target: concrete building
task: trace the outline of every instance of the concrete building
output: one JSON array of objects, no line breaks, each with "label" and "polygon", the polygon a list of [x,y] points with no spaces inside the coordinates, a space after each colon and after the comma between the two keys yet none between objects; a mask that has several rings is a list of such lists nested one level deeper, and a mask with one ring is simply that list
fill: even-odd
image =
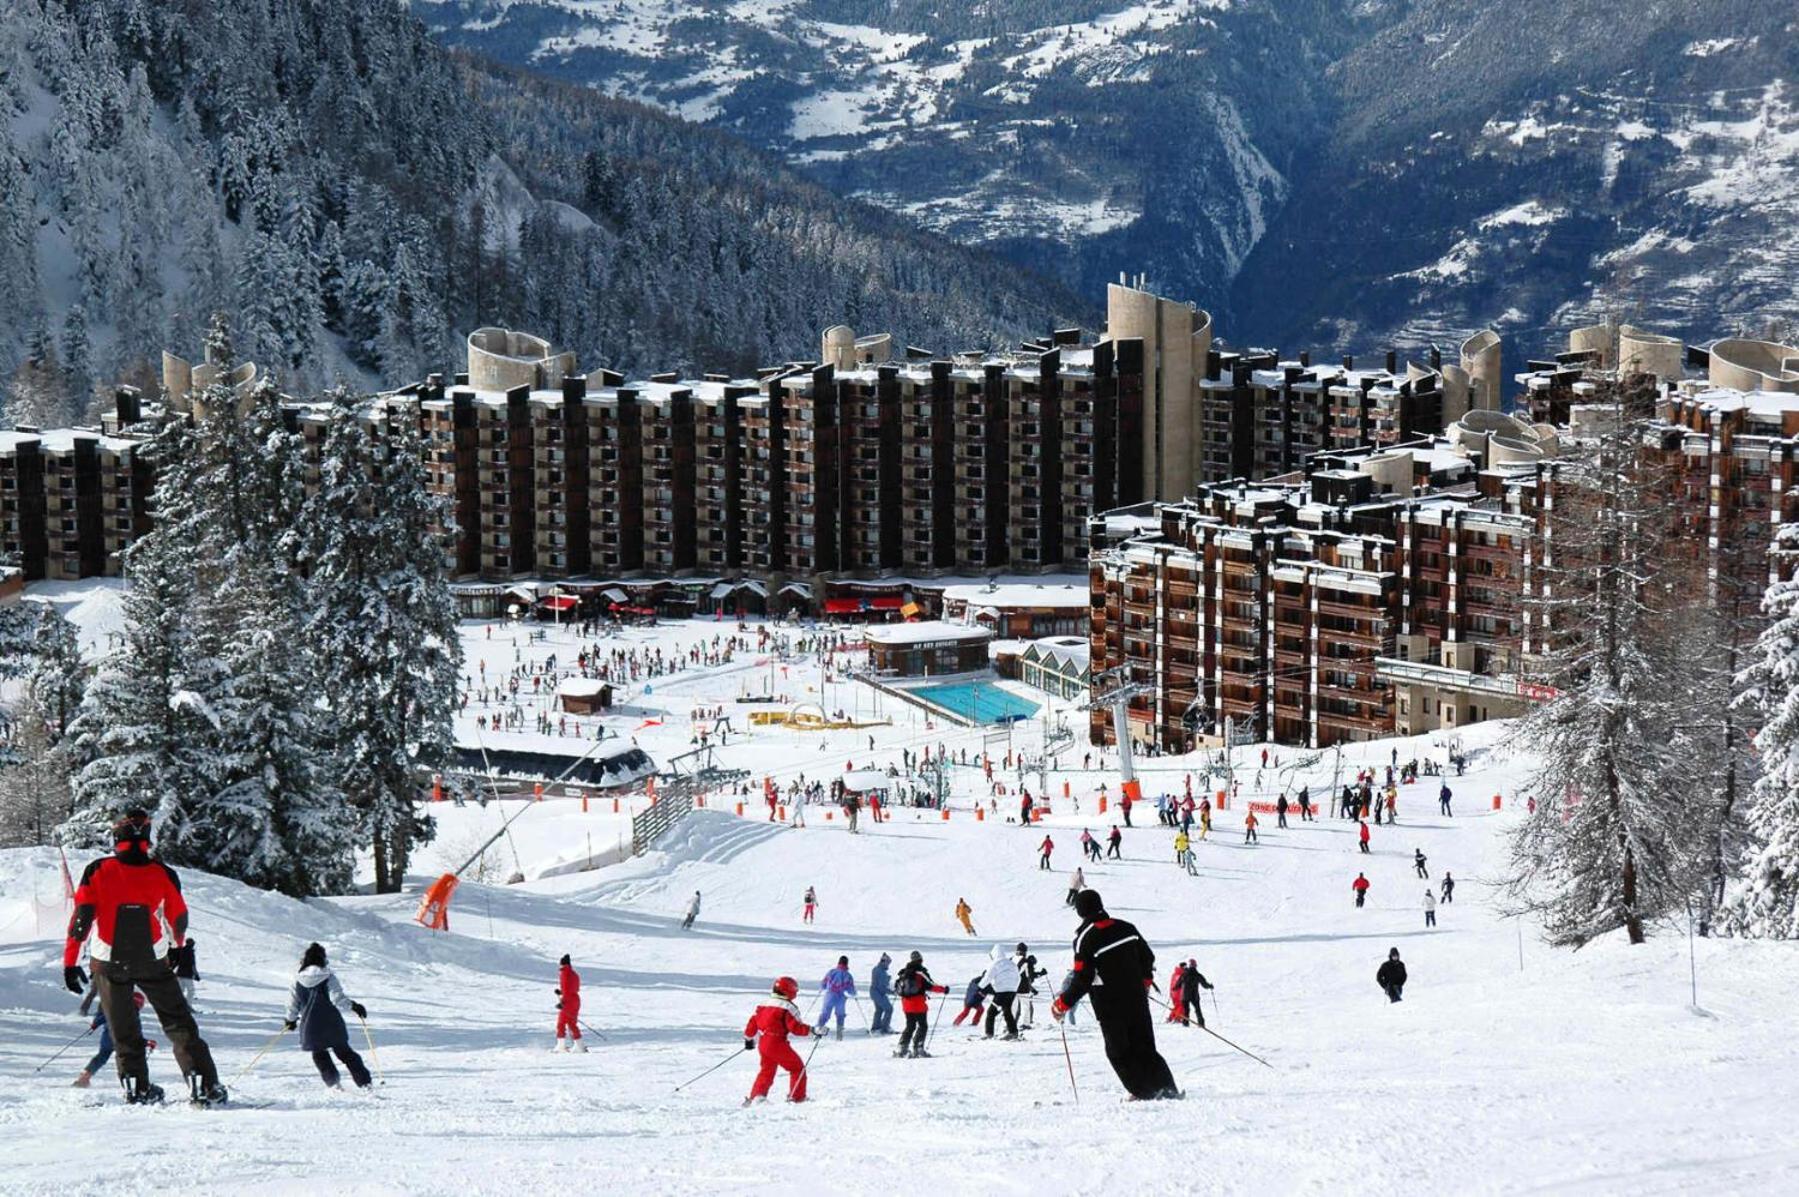
[{"label": "concrete building", "polygon": [[[1531,638],[1515,597],[1528,582],[1529,546],[1540,515],[1541,461],[1494,465],[1446,436],[1396,446],[1321,453],[1310,460],[1302,479],[1203,484],[1191,500],[1157,506],[1161,526],[1124,539],[1092,559],[1090,653],[1095,671],[1120,668],[1144,689],[1127,710],[1132,738],[1146,747],[1182,752],[1231,734],[1320,747],[1514,713],[1520,706],[1519,661]],[[1111,742],[1110,714],[1095,712],[1091,730],[1096,743]]]},{"label": "concrete building", "polygon": [[1107,287],[1107,337],[1115,342],[1131,340],[1141,343],[1144,364],[1141,405],[1120,413],[1119,435],[1134,438],[1142,471],[1140,488],[1130,479],[1123,491],[1131,502],[1141,499],[1171,500],[1183,497],[1200,478],[1200,393],[1213,337],[1211,314],[1186,303],[1161,298],[1147,290],[1141,277],[1132,285],[1122,275],[1119,283]]}]

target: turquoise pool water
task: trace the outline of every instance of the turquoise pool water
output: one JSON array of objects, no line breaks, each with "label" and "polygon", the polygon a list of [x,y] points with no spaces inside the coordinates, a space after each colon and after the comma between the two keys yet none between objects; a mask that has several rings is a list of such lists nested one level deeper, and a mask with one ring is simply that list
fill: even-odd
[{"label": "turquoise pool water", "polygon": [[1021,697],[988,682],[974,681],[912,688],[910,692],[977,723],[993,723],[1016,717],[1030,718],[1038,715],[1042,704]]}]

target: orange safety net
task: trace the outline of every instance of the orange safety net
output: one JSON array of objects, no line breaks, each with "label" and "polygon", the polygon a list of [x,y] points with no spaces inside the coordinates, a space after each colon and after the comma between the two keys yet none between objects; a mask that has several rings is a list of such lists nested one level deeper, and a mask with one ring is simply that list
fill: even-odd
[{"label": "orange safety net", "polygon": [[415,919],[429,929],[448,931],[448,910],[452,895],[458,884],[458,879],[454,874],[446,873],[430,884],[425,892]]}]

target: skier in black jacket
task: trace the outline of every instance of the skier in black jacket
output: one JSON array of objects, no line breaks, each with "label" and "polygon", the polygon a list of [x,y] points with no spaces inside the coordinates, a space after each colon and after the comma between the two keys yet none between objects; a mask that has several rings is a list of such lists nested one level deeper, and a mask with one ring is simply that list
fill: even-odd
[{"label": "skier in black jacket", "polygon": [[1147,992],[1153,984],[1154,954],[1133,924],[1109,917],[1097,892],[1089,888],[1076,897],[1076,910],[1083,921],[1073,940],[1073,973],[1051,1009],[1058,1022],[1081,997],[1088,997],[1103,1034],[1107,1056],[1118,1077],[1135,1100],[1181,1097],[1168,1066],[1156,1049]]},{"label": "skier in black jacket", "polygon": [[1376,980],[1386,993],[1391,1003],[1401,1002],[1403,988],[1407,980],[1407,972],[1404,964],[1400,959],[1399,949],[1395,948],[1390,949],[1389,957],[1378,970]]},{"label": "skier in black jacket", "polygon": [[1214,987],[1197,969],[1196,960],[1189,960],[1182,973],[1181,982],[1183,1011],[1182,1024],[1187,1026],[1189,1018],[1196,1019],[1199,1027],[1204,1028],[1205,1024],[1200,997],[1201,989],[1210,990]]}]

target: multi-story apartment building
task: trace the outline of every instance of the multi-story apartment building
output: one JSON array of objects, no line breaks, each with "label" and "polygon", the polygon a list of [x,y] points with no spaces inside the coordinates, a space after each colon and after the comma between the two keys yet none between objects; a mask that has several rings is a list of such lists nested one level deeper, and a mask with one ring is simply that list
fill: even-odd
[{"label": "multi-story apartment building", "polygon": [[[1085,344],[1066,331],[1007,353],[885,360],[889,342],[832,329],[822,345],[829,360],[771,369],[755,380],[603,377],[592,387],[564,354],[505,363],[505,351],[544,354],[541,341],[485,329],[470,340],[470,370],[445,384],[439,375],[381,399],[390,413],[418,419],[425,436],[430,486],[449,501],[456,521],[450,561],[456,576],[487,579],[659,576],[748,576],[772,580],[1045,570],[1084,562],[1087,519],[1124,499],[1119,480],[1142,475],[1117,427],[1120,398],[1141,392],[1142,347],[1136,342]],[[485,390],[470,380],[478,375],[511,386]]]},{"label": "multi-story apartment building", "polygon": [[1383,369],[1357,369],[1354,357],[1343,357],[1340,365],[1314,365],[1308,352],[1286,361],[1267,351],[1208,350],[1202,361],[1203,376],[1197,383],[1196,465],[1199,482],[1273,478],[1305,469],[1310,458],[1324,452],[1366,445],[1391,446],[1442,431],[1471,410],[1498,410],[1499,347],[1492,333],[1482,333],[1463,344],[1461,365],[1445,365],[1438,349],[1430,349],[1427,364],[1407,363],[1402,370],[1397,351],[1387,351]]},{"label": "multi-story apartment building", "polygon": [[[67,579],[120,574],[123,549],[149,530],[148,495],[153,483],[139,440],[82,429],[40,430],[21,428],[0,434],[0,554],[15,558],[25,580]],[[136,392],[119,397],[128,412]]]},{"label": "multi-story apartment building", "polygon": [[[1160,523],[1095,554],[1091,564],[1091,657],[1095,671],[1117,669],[1139,688],[1127,711],[1134,740],[1174,752],[1229,734],[1318,746],[1463,723],[1517,707],[1517,689],[1483,688],[1471,678],[1516,673],[1528,635],[1515,599],[1525,581],[1543,464],[1493,465],[1473,435],[1314,455],[1304,476],[1279,481],[1203,484],[1189,501],[1154,505]],[[1096,710],[1091,731],[1099,743],[1113,736],[1109,713]]]}]

